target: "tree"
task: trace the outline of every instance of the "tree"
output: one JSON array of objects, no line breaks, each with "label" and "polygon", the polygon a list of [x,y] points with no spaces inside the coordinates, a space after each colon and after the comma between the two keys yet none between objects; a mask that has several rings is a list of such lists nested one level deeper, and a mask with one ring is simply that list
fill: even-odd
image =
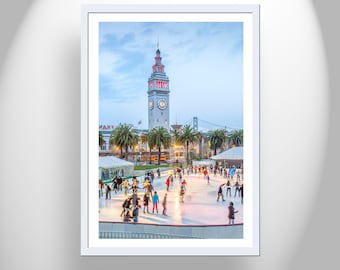
[{"label": "tree", "polygon": [[243,146],[243,129],[238,129],[240,130],[235,130],[229,133],[228,136],[229,145],[236,146]]},{"label": "tree", "polygon": [[188,165],[189,163],[189,144],[197,141],[199,137],[199,133],[192,128],[191,127],[190,125],[184,125],[180,132],[178,139],[178,141],[184,144],[186,148],[186,159]]},{"label": "tree", "polygon": [[102,147],[104,145],[105,141],[103,138],[103,135],[101,131],[99,131],[99,146]]},{"label": "tree", "polygon": [[138,143],[138,133],[136,129],[130,124],[121,124],[116,128],[114,129],[111,135],[110,142],[110,143],[115,145],[119,147],[121,151],[121,158],[123,155],[123,149],[125,149],[126,156],[125,154],[126,161],[128,157],[128,149],[132,147]]},{"label": "tree", "polygon": [[167,129],[166,129],[163,127],[156,127],[149,131],[148,142],[150,149],[150,153],[152,148],[157,147],[158,149],[158,165],[160,165],[161,148],[169,148],[171,144],[171,136]]},{"label": "tree", "polygon": [[[149,132],[144,132],[146,133],[142,133],[140,136],[141,143],[145,144],[147,144],[145,143],[150,144],[148,143],[149,139]],[[149,164],[150,163],[151,165],[151,148],[149,144]]]},{"label": "tree", "polygon": [[217,153],[217,149],[221,147],[227,140],[226,130],[218,129],[216,130],[210,131],[208,136],[209,138],[210,146],[211,150],[214,150],[214,155],[218,154]]},{"label": "tree", "polygon": [[170,133],[172,137],[173,143],[180,143],[179,139],[180,137],[180,129],[172,129],[171,128]]}]

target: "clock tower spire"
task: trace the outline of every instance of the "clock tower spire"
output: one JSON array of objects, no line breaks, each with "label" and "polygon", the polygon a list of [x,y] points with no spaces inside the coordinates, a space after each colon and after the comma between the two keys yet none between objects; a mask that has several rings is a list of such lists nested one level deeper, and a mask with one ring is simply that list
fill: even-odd
[{"label": "clock tower spire", "polygon": [[157,47],[156,54],[154,58],[154,63],[152,67],[152,71],[151,75],[148,80],[148,92],[147,90],[148,98],[148,123],[149,131],[155,127],[161,126],[169,130],[169,79],[166,75],[162,61],[161,53],[159,49],[159,42],[157,39]]}]

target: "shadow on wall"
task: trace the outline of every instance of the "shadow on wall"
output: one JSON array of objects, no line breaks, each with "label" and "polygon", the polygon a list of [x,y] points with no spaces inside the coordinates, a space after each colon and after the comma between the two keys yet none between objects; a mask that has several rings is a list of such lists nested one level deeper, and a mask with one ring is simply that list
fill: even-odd
[{"label": "shadow on wall", "polygon": [[[6,5],[6,8],[0,8],[0,31],[1,35],[0,50],[0,63],[3,63],[7,54],[8,49],[9,49],[13,39],[16,35],[17,30],[19,29],[20,25],[23,20],[21,18],[25,17],[34,1],[32,0],[12,0],[18,4]],[[8,27],[9,24],[12,27]],[[0,67],[0,73],[2,68]]]}]

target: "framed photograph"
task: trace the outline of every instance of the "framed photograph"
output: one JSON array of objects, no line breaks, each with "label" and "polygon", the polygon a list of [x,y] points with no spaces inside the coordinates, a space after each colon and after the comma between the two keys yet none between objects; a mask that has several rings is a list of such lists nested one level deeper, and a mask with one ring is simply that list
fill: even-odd
[{"label": "framed photograph", "polygon": [[159,255],[198,256],[259,255],[259,178],[259,5],[83,5],[82,10],[81,62],[81,255],[102,255],[113,256],[132,255],[155,256]]}]

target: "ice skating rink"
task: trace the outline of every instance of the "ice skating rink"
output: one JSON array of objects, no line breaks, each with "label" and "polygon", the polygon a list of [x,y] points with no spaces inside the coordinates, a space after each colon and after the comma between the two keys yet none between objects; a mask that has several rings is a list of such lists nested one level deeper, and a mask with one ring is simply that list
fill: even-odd
[{"label": "ice skating rink", "polygon": [[[179,188],[180,190],[179,178],[174,178],[173,183],[168,192],[166,190],[165,181],[167,177],[166,175],[159,178],[155,177],[153,185],[159,196],[160,202],[158,205],[158,213],[152,213],[152,203],[149,203],[149,213],[143,213],[143,199],[144,191],[142,178],[140,178],[138,194],[141,207],[139,212],[138,223],[153,224],[184,225],[222,225],[229,224],[228,215],[228,207],[230,202],[233,202],[235,210],[239,212],[235,214],[235,224],[243,223],[243,206],[241,198],[238,194],[234,197],[235,192],[233,188],[230,196],[226,197],[226,189],[222,188],[225,201],[219,200],[217,203],[217,192],[220,185],[227,182],[228,179],[219,175],[215,176],[211,174],[209,184],[202,174],[197,174],[185,175],[182,177],[188,182],[183,204],[179,199]],[[105,195],[99,199],[99,221],[124,222],[121,216],[122,208],[122,204],[126,197],[123,191],[115,192],[111,190],[111,199],[106,200]],[[167,216],[162,214],[163,207],[162,203],[165,192],[167,194]],[[236,176],[231,180],[232,186],[236,181]],[[132,195],[130,189],[128,196]],[[243,183],[242,178],[240,183]]]}]

